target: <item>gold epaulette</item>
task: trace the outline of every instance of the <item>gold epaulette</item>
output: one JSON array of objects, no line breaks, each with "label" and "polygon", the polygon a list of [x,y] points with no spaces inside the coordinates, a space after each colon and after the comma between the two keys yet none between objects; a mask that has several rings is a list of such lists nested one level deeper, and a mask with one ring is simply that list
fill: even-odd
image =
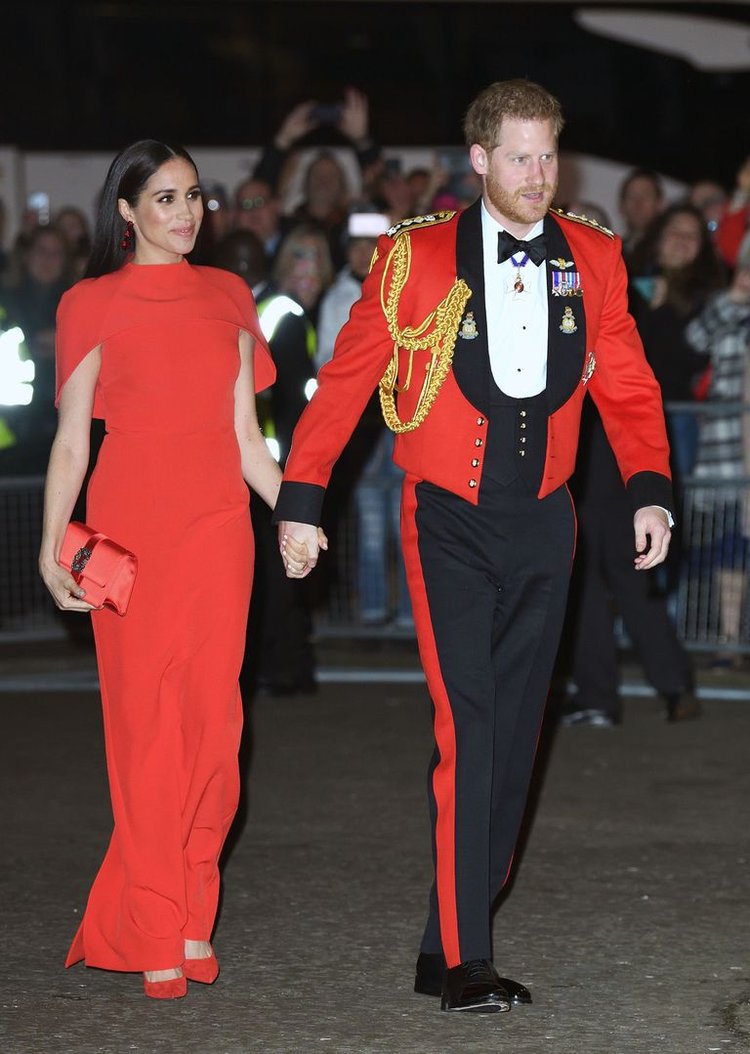
[{"label": "gold epaulette", "polygon": [[443,210],[415,217],[407,218],[389,228],[386,232],[387,236],[393,239],[408,231],[413,229],[436,225],[446,222],[452,218],[455,214],[455,210]]},{"label": "gold epaulette", "polygon": [[[411,268],[412,239],[401,236],[415,224],[437,224],[449,219],[456,213],[447,211],[407,220],[387,232],[395,241],[384,263],[380,287],[381,306],[393,344],[392,357],[379,384],[381,407],[386,424],[394,433],[401,434],[413,431],[422,424],[429,412],[451,368],[458,327],[471,291],[463,279],[457,277],[446,297],[417,325],[400,325],[398,313],[400,299],[408,280]],[[429,359],[420,361],[419,375],[423,361],[424,377],[411,420],[402,420],[397,413],[395,393],[408,391],[412,382],[415,354],[419,352],[428,352]],[[400,355],[408,356],[405,380],[398,384]]]},{"label": "gold epaulette", "polygon": [[614,238],[614,232],[608,228],[600,224],[595,220],[584,215],[580,215],[565,211],[554,206],[550,211],[562,217],[591,228],[611,238]]}]

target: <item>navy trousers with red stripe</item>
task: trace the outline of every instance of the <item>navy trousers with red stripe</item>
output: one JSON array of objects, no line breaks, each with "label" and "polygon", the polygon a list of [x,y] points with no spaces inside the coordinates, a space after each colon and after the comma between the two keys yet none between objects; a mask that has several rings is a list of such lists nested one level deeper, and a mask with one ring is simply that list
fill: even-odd
[{"label": "navy trousers with red stripe", "polygon": [[444,953],[449,967],[473,958],[491,958],[490,910],[508,875],[525,805],[537,741],[563,621],[575,539],[575,517],[569,493],[564,486],[540,502],[532,488],[519,479],[504,487],[485,476],[477,507],[436,486],[407,477],[404,484],[402,511],[402,542],[421,658],[433,704],[435,745],[429,780],[435,874],[422,952]]}]

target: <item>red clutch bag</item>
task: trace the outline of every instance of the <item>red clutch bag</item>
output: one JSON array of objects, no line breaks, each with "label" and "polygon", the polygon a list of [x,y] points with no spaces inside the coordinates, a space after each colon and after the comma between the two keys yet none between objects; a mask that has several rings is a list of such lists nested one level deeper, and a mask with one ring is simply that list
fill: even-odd
[{"label": "red clutch bag", "polygon": [[121,615],[126,614],[137,571],[137,559],[134,554],[105,535],[82,523],[71,520],[66,530],[60,556],[60,563],[71,571],[73,578],[85,591],[85,601],[97,607],[107,605]]}]

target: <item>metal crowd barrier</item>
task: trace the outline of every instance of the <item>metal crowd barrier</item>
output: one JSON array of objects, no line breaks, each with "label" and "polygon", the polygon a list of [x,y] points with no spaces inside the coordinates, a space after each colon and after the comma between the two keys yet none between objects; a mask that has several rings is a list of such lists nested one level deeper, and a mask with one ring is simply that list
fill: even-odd
[{"label": "metal crowd barrier", "polygon": [[748,539],[750,529],[750,477],[737,477],[724,480],[690,480],[686,483],[682,511],[682,557],[677,591],[676,622],[679,635],[694,650],[715,650],[719,645],[723,651],[750,652],[750,614],[747,595],[748,565]]},{"label": "metal crowd barrier", "polygon": [[[750,477],[688,478],[683,481],[682,505],[678,511],[680,530],[675,542],[681,547],[675,573],[666,576],[669,609],[681,638],[688,649],[750,652],[750,606],[747,599],[748,539],[750,532]],[[364,612],[360,592],[363,531],[371,529],[363,521],[362,505],[353,497],[339,518],[330,554],[321,561],[320,580],[312,589],[315,633],[322,637],[348,636],[409,637],[414,633],[407,605],[403,603],[404,581],[394,516],[389,512],[382,515],[375,544],[385,546],[385,582],[384,609]],[[37,556],[41,533],[43,479],[39,477],[0,478],[0,641],[55,638],[64,634],[63,623],[37,573]],[[392,510],[399,480],[392,476],[379,484],[368,481],[369,488],[382,486],[382,507]],[[683,404],[702,415],[721,412],[721,406]]]},{"label": "metal crowd barrier", "polygon": [[0,640],[24,640],[45,639],[61,636],[63,631],[57,611],[38,573],[37,562],[41,538],[44,477],[32,476],[0,477]]}]

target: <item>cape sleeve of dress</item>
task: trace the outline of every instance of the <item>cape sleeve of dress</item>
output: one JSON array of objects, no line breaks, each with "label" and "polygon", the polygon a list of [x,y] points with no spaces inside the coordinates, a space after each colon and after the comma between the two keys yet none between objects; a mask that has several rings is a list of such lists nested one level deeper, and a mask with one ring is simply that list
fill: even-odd
[{"label": "cape sleeve of dress", "polygon": [[221,283],[226,293],[231,300],[237,314],[236,323],[239,328],[248,332],[254,341],[254,377],[255,391],[259,392],[272,385],[276,377],[276,368],[267,342],[261,328],[253,295],[247,284],[240,276],[220,269],[210,268],[214,275]]},{"label": "cape sleeve of dress", "polygon": [[[65,384],[77,367],[95,347],[103,341],[102,324],[104,309],[104,301],[100,293],[96,279],[84,279],[76,284],[63,295],[57,309],[55,340],[56,370],[55,406],[59,405],[60,395]],[[96,385],[92,417],[104,418],[104,412],[100,390]]]}]

